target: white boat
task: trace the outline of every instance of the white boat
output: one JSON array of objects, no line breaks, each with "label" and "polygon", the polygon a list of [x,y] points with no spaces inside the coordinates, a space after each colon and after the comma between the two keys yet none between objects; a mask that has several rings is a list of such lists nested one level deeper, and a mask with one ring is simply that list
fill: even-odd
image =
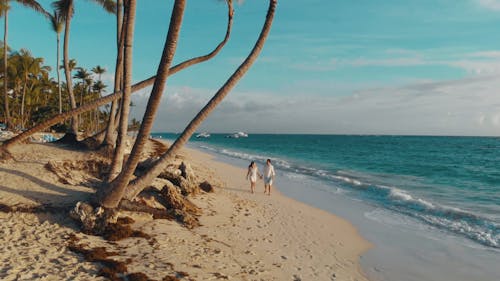
[{"label": "white boat", "polygon": [[211,135],[207,132],[203,132],[198,134],[197,133],[196,138],[209,138],[210,136]]},{"label": "white boat", "polygon": [[244,132],[236,132],[238,133],[231,134],[226,136],[226,138],[244,138],[248,137],[248,134]]}]

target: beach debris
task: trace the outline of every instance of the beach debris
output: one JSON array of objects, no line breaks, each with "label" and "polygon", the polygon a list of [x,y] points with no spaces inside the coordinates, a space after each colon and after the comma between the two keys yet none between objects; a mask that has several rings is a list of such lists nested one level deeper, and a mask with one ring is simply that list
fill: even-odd
[{"label": "beach debris", "polygon": [[186,227],[191,228],[195,227],[199,225],[198,216],[202,213],[200,208],[190,201],[187,196],[184,196],[181,192],[180,187],[176,186],[168,180],[162,179],[155,179],[151,187],[144,190],[132,201],[125,200],[121,203],[120,208],[127,208],[128,210],[144,212],[152,214],[154,218],[161,218],[174,219],[184,224]]},{"label": "beach debris", "polygon": [[119,255],[115,252],[109,252],[103,247],[97,247],[90,249],[86,249],[84,244],[76,244],[75,240],[71,240],[67,248],[73,252],[74,252],[82,255],[86,261],[99,263],[103,267],[99,270],[98,275],[107,278],[111,280],[121,280],[119,277],[127,273],[127,264],[131,264],[131,260],[126,260],[125,262],[114,260],[107,257]]},{"label": "beach debris", "polygon": [[158,191],[163,191],[161,190],[165,187],[172,188],[177,188],[172,182],[166,179],[160,178],[155,178],[150,186],[156,189]]},{"label": "beach debris", "polygon": [[176,277],[171,275],[169,275],[165,276],[162,280],[163,281],[178,281],[180,280]]},{"label": "beach debris", "polygon": [[218,279],[223,279],[228,280],[231,278],[228,276],[218,272],[214,272],[213,275]]},{"label": "beach debris", "polygon": [[117,219],[117,223],[124,224],[132,224],[136,221],[130,217],[126,216],[127,217],[120,217]]},{"label": "beach debris", "polygon": [[100,207],[94,209],[89,203],[78,201],[75,206],[70,212],[70,217],[80,222],[82,227],[82,232],[89,234],[99,234],[103,233],[105,229],[107,224],[111,223],[116,222],[117,217],[115,212],[111,210],[107,211]]},{"label": "beach debris", "polygon": [[50,160],[44,167],[58,176],[60,182],[66,184],[92,186],[97,181],[101,181],[107,174],[110,166],[109,160],[98,158],[86,160]]},{"label": "beach debris", "polygon": [[133,237],[139,237],[147,239],[151,239],[151,236],[139,230],[134,230],[127,224],[113,223],[109,223],[106,227],[102,235],[104,239],[108,240],[109,241],[117,241],[122,240],[126,238]]},{"label": "beach debris", "polygon": [[[164,179],[170,181],[173,185],[178,186],[181,190],[182,194],[186,196],[191,195],[199,194],[200,191],[197,178],[195,173],[190,164],[176,158],[163,170],[157,178]],[[149,158],[139,163],[134,173],[135,176],[140,176],[147,172],[155,162],[156,160],[152,158]]]},{"label": "beach debris", "polygon": [[187,212],[183,210],[176,210],[178,209],[174,210],[174,214],[177,221],[182,222],[187,228],[191,229],[200,225],[198,218]]},{"label": "beach debris", "polygon": [[176,187],[171,187],[167,185],[162,188],[161,193],[166,201],[167,207],[168,208],[176,209],[180,210],[184,210],[190,213],[198,215],[201,214],[201,210],[185,196],[181,194],[180,190]]},{"label": "beach debris", "polygon": [[200,189],[201,189],[206,192],[209,193],[215,192],[215,190],[213,186],[207,181],[203,181],[203,182],[199,184]]},{"label": "beach debris", "polygon": [[154,279],[151,279],[145,274],[141,272],[136,272],[128,275],[127,278],[130,281],[151,281]]},{"label": "beach debris", "polygon": [[83,233],[102,236],[105,240],[112,241],[118,241],[130,237],[138,237],[147,239],[151,239],[151,236],[139,230],[132,229],[130,225],[134,221],[129,217],[120,217],[120,212],[115,210],[105,210],[101,207],[93,208],[90,204],[83,202],[77,202],[76,206],[70,211],[70,216],[74,219],[81,223],[82,231]]},{"label": "beach debris", "polygon": [[174,187],[164,186],[161,192],[165,201],[167,209],[174,209],[174,214],[176,219],[184,224],[187,228],[192,228],[199,225],[199,221],[197,217],[201,214],[201,209],[180,193],[178,188]]},{"label": "beach debris", "polygon": [[[157,177],[168,180],[180,188],[181,192],[184,196],[198,194],[199,192],[199,188],[196,182],[194,175],[183,177],[181,169],[166,169]],[[188,171],[187,169],[184,171]]]},{"label": "beach debris", "polygon": [[187,272],[183,271],[177,271],[176,274],[179,278],[183,278],[189,276],[189,274]]}]

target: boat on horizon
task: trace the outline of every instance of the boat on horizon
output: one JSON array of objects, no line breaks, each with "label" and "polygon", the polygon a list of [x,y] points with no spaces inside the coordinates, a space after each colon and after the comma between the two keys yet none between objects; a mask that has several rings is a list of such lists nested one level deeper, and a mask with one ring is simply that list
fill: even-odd
[{"label": "boat on horizon", "polygon": [[248,137],[248,134],[244,132],[240,132],[242,131],[238,132],[225,136],[227,137],[225,138],[244,138]]},{"label": "boat on horizon", "polygon": [[211,135],[207,132],[203,132],[198,134],[194,137],[199,138],[209,138],[210,136]]}]

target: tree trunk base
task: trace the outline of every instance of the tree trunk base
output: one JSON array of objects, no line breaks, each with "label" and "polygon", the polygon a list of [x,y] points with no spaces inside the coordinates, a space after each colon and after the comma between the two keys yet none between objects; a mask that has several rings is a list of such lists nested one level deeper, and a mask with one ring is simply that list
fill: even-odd
[{"label": "tree trunk base", "polygon": [[104,143],[103,142],[97,150],[99,154],[107,158],[112,159],[114,152],[115,149],[113,145]]},{"label": "tree trunk base", "polygon": [[90,136],[92,137],[88,137],[83,140],[79,142],[82,146],[89,150],[90,150],[94,151],[99,149],[101,145],[101,141],[95,136]]},{"label": "tree trunk base", "polygon": [[70,216],[75,220],[80,222],[82,227],[82,232],[87,234],[98,235],[102,235],[105,231],[108,225],[112,223],[116,223],[116,211],[111,209],[105,209],[101,207],[94,208],[91,204],[84,202],[77,202],[76,206],[70,211]]}]

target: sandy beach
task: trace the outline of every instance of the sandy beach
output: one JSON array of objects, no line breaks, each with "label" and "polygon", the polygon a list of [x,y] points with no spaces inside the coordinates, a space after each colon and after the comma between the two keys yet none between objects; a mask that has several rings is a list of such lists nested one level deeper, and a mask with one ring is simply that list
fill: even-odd
[{"label": "sandy beach", "polygon": [[[202,193],[189,199],[204,211],[200,218],[201,226],[189,229],[174,221],[159,219],[153,220],[150,215],[131,213],[127,214],[134,220],[133,228],[148,234],[152,239],[130,238],[115,242],[80,233],[77,225],[64,213],[38,211],[34,213],[1,211],[0,216],[0,258],[2,262],[0,280],[106,280],[98,275],[100,264],[83,261],[83,257],[67,249],[69,239],[74,233],[81,243],[89,248],[104,247],[109,252],[114,252],[113,260],[127,261],[128,273],[142,272],[152,280],[164,280],[165,276],[174,276],[181,280],[367,280],[360,269],[359,258],[370,246],[350,223],[333,215],[283,196],[275,189],[271,197],[263,194],[263,183],[259,181],[256,194],[251,194],[245,178],[246,170],[216,161],[210,155],[191,149],[186,149],[181,153],[192,166],[198,178],[205,179],[215,186],[215,193]],[[87,198],[94,192],[90,185],[98,179],[90,174],[80,174],[80,182],[62,183],[59,178],[45,167],[48,161],[89,159],[89,153],[76,151],[45,144],[20,145],[14,152],[18,160],[0,164],[0,203],[5,207],[35,206],[41,204],[49,204],[53,206],[67,206]]]}]

